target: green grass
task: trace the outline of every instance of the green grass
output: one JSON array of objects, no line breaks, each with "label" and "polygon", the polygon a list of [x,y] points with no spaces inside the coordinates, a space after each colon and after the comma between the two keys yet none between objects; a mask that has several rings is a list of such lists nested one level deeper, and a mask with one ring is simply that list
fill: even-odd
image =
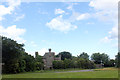
[{"label": "green grass", "polygon": [[[63,72],[59,73],[55,73],[54,71],[54,70],[50,71],[40,72],[36,71],[38,72],[28,72],[30,73],[26,72],[28,73],[13,74],[5,74],[1,76],[4,78],[118,78],[118,70],[116,69],[110,68],[108,69],[95,69],[95,71],[89,72],[65,72],[66,71],[70,71],[70,70],[74,71],[72,69],[68,70],[70,69],[66,70],[63,70],[64,71]],[[62,70],[55,70],[55,71],[60,71],[58,72],[62,71]]]}]

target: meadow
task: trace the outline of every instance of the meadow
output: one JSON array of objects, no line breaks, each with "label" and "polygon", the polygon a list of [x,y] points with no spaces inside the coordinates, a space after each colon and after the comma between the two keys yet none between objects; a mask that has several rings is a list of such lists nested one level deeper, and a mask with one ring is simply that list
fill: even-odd
[{"label": "meadow", "polygon": [[76,71],[80,69],[74,69],[76,70],[71,69],[63,70],[64,69],[60,70],[54,70],[42,71],[30,72],[15,74],[3,74],[2,77],[5,78],[118,78],[118,72],[117,68],[104,68],[100,69],[93,69],[93,71],[81,72],[67,72],[70,71]]}]

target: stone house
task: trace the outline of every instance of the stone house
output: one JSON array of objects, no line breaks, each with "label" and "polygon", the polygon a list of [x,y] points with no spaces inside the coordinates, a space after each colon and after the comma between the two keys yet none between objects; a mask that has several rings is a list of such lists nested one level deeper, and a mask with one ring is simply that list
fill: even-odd
[{"label": "stone house", "polygon": [[52,62],[55,60],[61,60],[61,55],[58,56],[60,57],[55,57],[55,52],[51,52],[51,49],[49,49],[49,52],[46,52],[43,57],[44,67],[46,69],[52,69],[53,67]]}]

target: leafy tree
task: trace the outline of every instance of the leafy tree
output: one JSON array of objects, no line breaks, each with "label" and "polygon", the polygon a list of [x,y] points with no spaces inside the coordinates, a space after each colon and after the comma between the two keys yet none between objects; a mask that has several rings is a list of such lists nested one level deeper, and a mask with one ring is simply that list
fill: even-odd
[{"label": "leafy tree", "polygon": [[63,69],[64,67],[64,62],[61,60],[62,61],[56,60],[54,61],[53,62],[53,68],[56,69]]},{"label": "leafy tree", "polygon": [[36,70],[42,70],[44,67],[43,63],[39,62],[37,62],[35,63],[36,67]]},{"label": "leafy tree", "polygon": [[97,64],[101,64],[102,60],[102,55],[99,53],[94,53],[93,55],[92,53],[91,59]]},{"label": "leafy tree", "polygon": [[110,59],[105,65],[104,63],[104,67],[115,67],[115,60],[114,59]]},{"label": "leafy tree", "polygon": [[65,60],[65,57],[67,59],[71,59],[72,58],[72,54],[69,52],[63,51],[65,52],[61,52],[57,55],[61,55],[61,60]]},{"label": "leafy tree", "polygon": [[71,60],[70,59],[66,59],[65,57],[64,64],[64,68],[66,69],[67,68],[71,68],[71,65],[70,67],[71,63]]},{"label": "leafy tree", "polygon": [[94,62],[91,61],[87,59],[79,58],[81,59],[78,59],[77,63],[78,61],[77,65],[78,63],[78,68],[87,69],[94,69],[95,67],[95,66]]},{"label": "leafy tree", "polygon": [[105,67],[107,65],[109,60],[109,56],[107,54],[103,53],[102,54],[98,53],[94,53],[93,55],[92,53],[91,59],[97,64],[103,64]]},{"label": "leafy tree", "polygon": [[35,71],[36,69],[36,65],[34,57],[30,55],[27,54],[29,53],[25,53],[25,55],[24,59],[26,62],[26,66],[25,71],[28,71],[26,72],[31,71]]},{"label": "leafy tree", "polygon": [[2,63],[6,64],[2,67],[4,67],[3,70],[4,73],[18,73],[19,71],[19,60],[22,56],[22,55],[24,52],[23,46],[25,46],[23,44],[19,44],[15,41],[10,39],[11,38],[3,37],[2,38]]},{"label": "leafy tree", "polygon": [[109,56],[107,54],[103,53],[102,52],[101,57],[102,64],[106,65],[107,63],[108,65],[109,60]]},{"label": "leafy tree", "polygon": [[89,55],[86,53],[84,52],[78,56],[78,58],[89,59]]}]

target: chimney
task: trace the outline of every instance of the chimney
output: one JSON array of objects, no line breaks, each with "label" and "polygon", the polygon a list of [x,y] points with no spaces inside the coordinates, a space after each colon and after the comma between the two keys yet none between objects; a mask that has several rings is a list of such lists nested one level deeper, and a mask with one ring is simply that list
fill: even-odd
[{"label": "chimney", "polygon": [[51,52],[51,49],[49,49],[49,52]]}]

